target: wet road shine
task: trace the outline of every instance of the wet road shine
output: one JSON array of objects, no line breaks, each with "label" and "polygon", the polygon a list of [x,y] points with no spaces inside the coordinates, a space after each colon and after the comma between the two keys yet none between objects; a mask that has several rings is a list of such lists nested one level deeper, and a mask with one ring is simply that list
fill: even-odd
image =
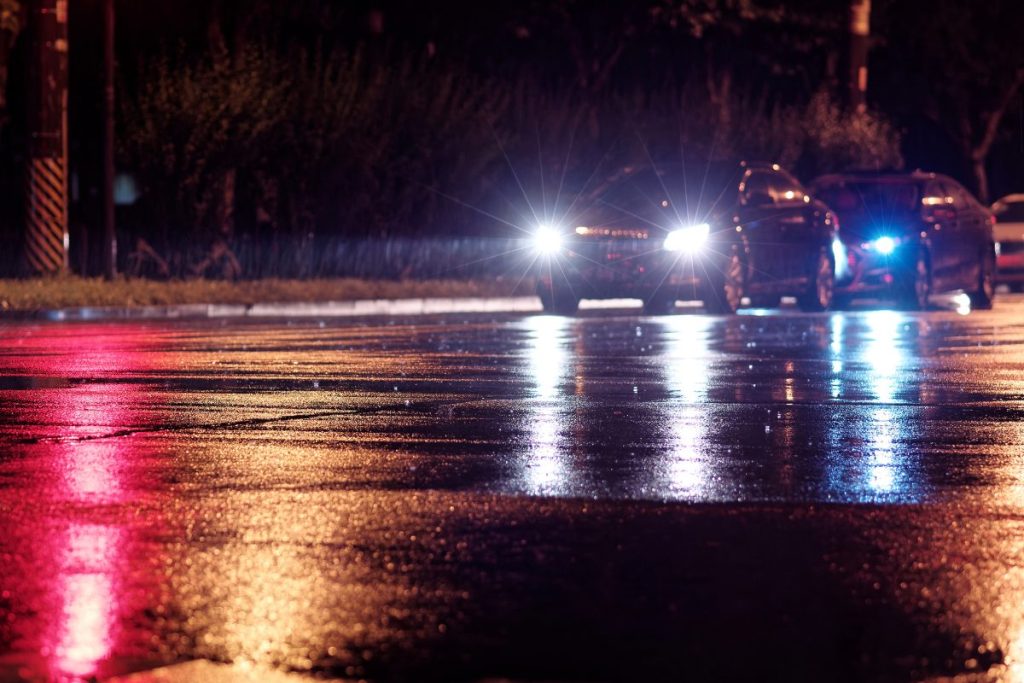
[{"label": "wet road shine", "polygon": [[983,680],[1024,681],[1024,299],[1004,296],[992,312],[912,314],[880,310],[825,314],[641,317],[628,312],[516,317],[472,316],[266,323],[0,324],[0,680],[89,680],[199,658],[343,678],[393,680],[917,680],[964,674]]}]

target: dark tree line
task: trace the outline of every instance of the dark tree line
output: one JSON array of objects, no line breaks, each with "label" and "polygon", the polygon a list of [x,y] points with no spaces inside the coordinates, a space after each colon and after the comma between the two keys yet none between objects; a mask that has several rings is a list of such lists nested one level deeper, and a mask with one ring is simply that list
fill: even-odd
[{"label": "dark tree line", "polygon": [[[969,4],[952,0],[874,0],[870,111],[853,113],[842,102],[847,0],[563,0],[511,3],[295,0],[286,4],[261,0],[187,1],[183,4],[143,3],[119,6],[119,167],[135,176],[142,195],[121,213],[123,253],[142,245],[166,273],[203,273],[213,254],[228,253],[240,240],[264,246],[279,259],[301,258],[324,237],[375,238],[458,235],[513,235],[540,213],[555,213],[592,184],[624,165],[681,155],[769,159],[785,164],[805,178],[833,170],[927,165],[958,175],[984,195],[1024,177],[1014,169],[1020,91],[1024,80],[1024,55],[1009,18],[1022,13],[1011,0]],[[89,68],[81,66],[71,103],[85,121],[93,105],[83,91]],[[88,125],[73,123],[72,152],[89,157]],[[89,164],[82,162],[80,223],[89,224]],[[6,131],[5,159],[17,154],[17,125]],[[80,28],[81,44],[92,34]]]}]

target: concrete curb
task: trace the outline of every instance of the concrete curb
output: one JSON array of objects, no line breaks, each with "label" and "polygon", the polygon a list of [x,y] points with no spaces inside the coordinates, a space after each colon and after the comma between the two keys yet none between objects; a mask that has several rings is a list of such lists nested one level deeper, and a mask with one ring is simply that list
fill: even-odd
[{"label": "concrete curb", "polygon": [[485,297],[381,299],[310,303],[196,304],[120,307],[93,306],[64,308],[49,310],[0,312],[0,320],[98,321],[111,320],[217,319],[228,318],[346,317],[394,315],[398,316],[451,313],[491,313],[538,312],[542,310],[539,300],[534,296],[489,298]]}]

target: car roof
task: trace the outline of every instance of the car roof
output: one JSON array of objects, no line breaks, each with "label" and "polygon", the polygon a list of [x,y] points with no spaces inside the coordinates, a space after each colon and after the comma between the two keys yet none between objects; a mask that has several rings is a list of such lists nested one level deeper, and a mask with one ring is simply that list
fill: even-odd
[{"label": "car roof", "polygon": [[994,202],[993,201],[993,205],[998,204],[1024,203],[1024,193],[1014,193],[1003,196]]}]

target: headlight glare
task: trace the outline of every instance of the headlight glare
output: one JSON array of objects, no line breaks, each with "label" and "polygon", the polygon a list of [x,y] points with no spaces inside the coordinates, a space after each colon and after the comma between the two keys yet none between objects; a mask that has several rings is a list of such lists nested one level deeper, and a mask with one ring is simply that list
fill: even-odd
[{"label": "headlight glare", "polygon": [[561,248],[563,239],[561,233],[556,229],[549,225],[544,224],[539,226],[534,233],[532,238],[534,249],[539,253],[545,255],[553,255]]},{"label": "headlight glare", "polygon": [[700,250],[706,242],[710,233],[710,225],[706,223],[702,223],[670,232],[667,236],[662,247],[667,251],[674,252],[682,252],[693,253]]},{"label": "headlight glare", "polygon": [[876,252],[882,255],[889,255],[894,252],[899,243],[898,239],[888,236],[882,236],[869,243],[871,249]]}]

